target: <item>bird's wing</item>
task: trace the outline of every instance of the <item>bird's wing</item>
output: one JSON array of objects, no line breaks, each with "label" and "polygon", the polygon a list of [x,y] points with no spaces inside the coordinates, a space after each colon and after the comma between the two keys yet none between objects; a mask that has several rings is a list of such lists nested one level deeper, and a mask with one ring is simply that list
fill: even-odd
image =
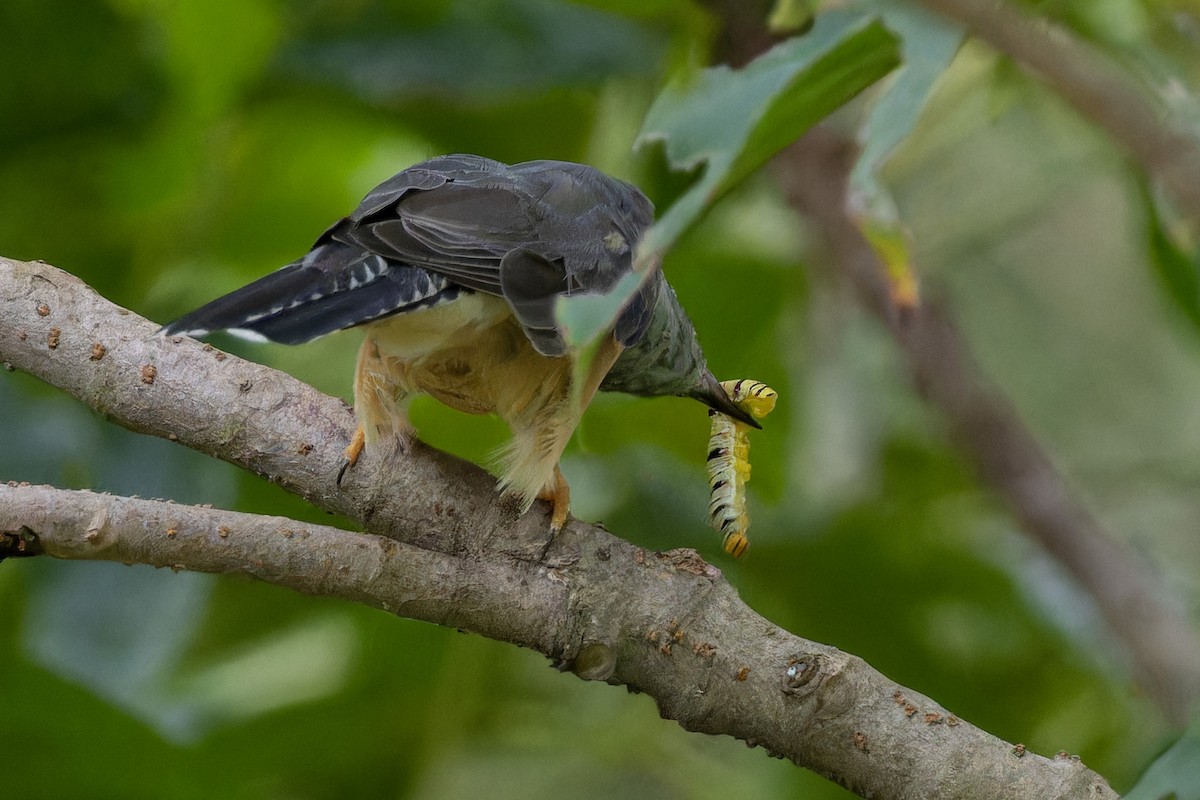
[{"label": "bird's wing", "polygon": [[[404,172],[372,191],[349,217],[330,233],[331,237],[444,276],[454,283],[505,298],[536,349],[545,355],[561,355],[568,349],[557,327],[554,310],[559,295],[606,292],[632,268],[632,246],[654,217],[647,199],[633,187],[584,165],[552,161],[534,161],[510,166],[479,157],[458,155],[434,159]],[[645,308],[631,309],[618,335],[624,343],[641,337]]]},{"label": "bird's wing", "polygon": [[[434,158],[403,171],[371,191],[354,211],[323,234],[307,257],[169,325],[167,333],[206,331],[227,328],[291,343],[436,303],[465,288],[505,298],[536,349],[545,355],[562,355],[567,349],[555,323],[554,304],[560,294],[605,292],[632,269],[632,246],[654,217],[651,205],[635,188],[584,165],[550,161],[528,162],[511,166],[477,156],[457,155]],[[637,339],[644,330],[645,304],[634,303],[618,323],[618,336],[624,344]]]},{"label": "bird's wing", "polygon": [[381,257],[337,242],[318,244],[301,261],[293,262],[164,326],[160,333],[167,335],[183,334],[199,337],[220,329],[248,339],[293,344],[303,343],[335,331],[363,324],[397,313],[425,308],[454,299],[462,290],[440,275],[413,267],[393,263]]}]

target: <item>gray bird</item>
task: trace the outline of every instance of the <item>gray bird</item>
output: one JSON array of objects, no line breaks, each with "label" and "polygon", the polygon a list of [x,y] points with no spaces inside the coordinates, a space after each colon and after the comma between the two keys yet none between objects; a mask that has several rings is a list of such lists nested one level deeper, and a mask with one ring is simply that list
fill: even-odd
[{"label": "gray bird", "polygon": [[520,497],[526,510],[536,497],[553,502],[552,529],[561,529],[569,512],[569,489],[557,464],[596,389],[646,396],[688,396],[757,428],[759,424],[729,398],[708,368],[694,328],[659,269],[645,282],[603,339],[579,386],[575,368],[577,353],[568,346],[556,322],[555,307],[558,296],[605,293],[632,270],[635,244],[653,221],[653,205],[637,188],[583,164],[542,160],[509,165],[475,155],[447,155],[411,166],[372,190],[355,210],[321,235],[306,256],[167,325],[161,333],[200,336],[222,329],[249,339],[300,344],[340,329],[363,326],[367,333],[358,355],[354,391],[358,429],[345,454],[348,466],[380,436],[412,436],[405,409],[414,393],[424,393],[468,414],[496,413],[510,426],[514,437],[503,453],[500,489]]}]

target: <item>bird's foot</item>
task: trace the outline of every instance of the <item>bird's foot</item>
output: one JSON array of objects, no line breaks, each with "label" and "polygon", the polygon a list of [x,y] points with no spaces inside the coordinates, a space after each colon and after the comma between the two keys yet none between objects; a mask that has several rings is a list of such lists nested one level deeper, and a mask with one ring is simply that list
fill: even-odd
[{"label": "bird's foot", "polygon": [[551,522],[550,529],[552,535],[556,535],[564,526],[569,515],[570,507],[570,491],[569,486],[560,469],[556,466],[552,480],[538,493],[538,499],[549,501],[552,506]]},{"label": "bird's foot", "polygon": [[349,445],[345,449],[342,463],[337,475],[336,484],[340,487],[344,476],[347,470],[356,464],[365,446],[365,432],[362,426],[358,425]]},{"label": "bird's foot", "polygon": [[[384,457],[394,454],[408,454],[411,448],[412,441],[417,436],[414,428],[407,428],[378,431],[377,438],[372,440],[372,446],[376,447],[381,443],[392,442],[393,450],[389,451],[385,449],[383,453]],[[344,450],[343,459],[337,475],[336,484],[340,487],[348,470],[355,466],[365,448],[367,442],[364,428],[359,424],[349,444]]]}]

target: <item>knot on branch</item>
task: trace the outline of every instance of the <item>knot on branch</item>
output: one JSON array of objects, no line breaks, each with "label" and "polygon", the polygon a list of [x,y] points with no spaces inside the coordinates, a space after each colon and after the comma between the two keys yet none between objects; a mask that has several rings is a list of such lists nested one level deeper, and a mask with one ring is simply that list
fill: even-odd
[{"label": "knot on branch", "polygon": [[18,557],[35,556],[41,554],[37,533],[24,525],[15,530],[9,531],[0,531],[0,560],[11,557]]},{"label": "knot on branch", "polygon": [[580,650],[571,667],[571,671],[579,677],[585,680],[605,680],[611,676],[615,669],[617,660],[616,651],[606,643],[595,641],[587,644]]},{"label": "knot on branch", "polygon": [[788,659],[786,663],[781,680],[781,691],[788,695],[794,695],[811,692],[814,687],[804,689],[808,684],[821,673],[823,664],[827,661],[826,657],[820,654],[800,654]]}]

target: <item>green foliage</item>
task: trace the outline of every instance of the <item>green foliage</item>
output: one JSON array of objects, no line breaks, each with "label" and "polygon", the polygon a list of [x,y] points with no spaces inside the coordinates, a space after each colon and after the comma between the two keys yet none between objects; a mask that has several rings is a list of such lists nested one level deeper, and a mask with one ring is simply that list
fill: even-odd
[{"label": "green foliage", "polygon": [[[701,177],[663,213],[639,243],[635,271],[645,274],[657,267],[667,250],[720,198],[788,144],[799,138],[816,121],[832,112],[888,73],[897,62],[896,40],[882,25],[868,17],[833,12],[822,16],[811,31],[785,41],[740,70],[718,67],[678,78],[662,92],[649,111],[635,147],[661,142],[670,168],[683,172],[704,171]],[[621,281],[605,298],[573,297],[559,299],[558,317],[574,342],[590,342],[607,329],[641,284],[634,274]]]},{"label": "green foliage", "polygon": [[[414,161],[442,152],[587,161],[646,187],[663,220],[650,244],[695,324],[717,377],[762,379],[780,391],[780,407],[752,437],[751,551],[733,563],[704,524],[707,415],[694,401],[603,396],[591,407],[565,464],[577,512],[648,548],[695,547],[720,567],[752,606],[790,630],[843,647],[993,732],[1046,754],[1067,748],[1123,788],[1142,772],[1168,733],[1131,684],[1091,605],[980,485],[900,370],[891,341],[830,283],[806,233],[758,167],[777,149],[841,106],[833,124],[865,127],[855,188],[909,232],[922,277],[952,304],[979,359],[1115,535],[1135,541],[1194,604],[1197,575],[1194,400],[1200,388],[1194,341],[1177,312],[1199,320],[1194,253],[1103,138],[992,53],[889,1],[851,4],[741,71],[685,69],[708,61],[717,22],[697,6],[665,0],[504,0],[408,3],[303,1],[9,0],[0,5],[0,255],[44,259],[75,272],[115,301],[162,322],[294,258],[371,186]],[[611,797],[848,796],[824,780],[726,741],[693,736],[658,718],[651,701],[549,671],[541,657],[471,636],[250,582],[98,564],[0,563],[1,737],[17,755],[5,761],[0,794],[16,797],[507,797]],[[22,374],[0,373],[0,477],[331,521],[277,487],[174,445],[125,433]],[[1195,83],[1200,61],[1161,3],[1059,1],[1045,8],[1152,74]],[[216,342],[346,397],[358,338],[350,332],[297,349]],[[426,441],[483,463],[504,438],[503,425],[419,400],[412,415]],[[1147,798],[1186,792],[1195,736],[1165,754],[1135,791]],[[564,321],[582,343],[613,309],[569,307]],[[639,126],[684,176],[629,154]]]},{"label": "green foliage", "polygon": [[1200,730],[1194,728],[1178,739],[1170,748],[1154,761],[1139,781],[1125,796],[1129,800],[1200,800],[1200,770],[1196,769],[1200,762]]},{"label": "green foliage", "polygon": [[888,73],[898,63],[897,40],[877,20],[859,15],[832,12],[822,15],[810,32],[783,42],[740,71],[716,66],[696,76],[685,76],[668,85],[648,113],[637,145],[663,141],[667,162],[676,170],[692,171],[704,166],[703,177],[664,214],[641,246],[642,253],[663,254],[703,210],[815,123]]},{"label": "green foliage", "polygon": [[894,79],[875,103],[863,125],[863,149],[851,174],[851,188],[878,223],[898,225],[897,212],[879,173],[898,145],[911,134],[937,81],[945,71],[959,46],[963,35],[957,28],[917,6],[869,3],[867,7],[878,8],[888,28],[898,34],[903,54],[903,64]]},{"label": "green foliage", "polygon": [[1147,186],[1143,191],[1146,219],[1146,233],[1152,265],[1168,298],[1193,326],[1200,327],[1200,266],[1195,245],[1187,243],[1189,237],[1184,234],[1182,222],[1177,223],[1174,232],[1159,208],[1161,201],[1155,198]]},{"label": "green foliage", "polygon": [[[596,85],[613,78],[651,75],[662,56],[666,38],[657,31],[615,14],[551,0],[507,0],[503,2],[459,2],[374,6],[369,13],[353,14],[319,26],[313,25],[281,54],[282,73],[310,81],[343,87],[372,104],[387,106],[407,96],[441,95],[484,108],[555,87]],[[462,58],[464,51],[473,54],[471,59]]]}]

